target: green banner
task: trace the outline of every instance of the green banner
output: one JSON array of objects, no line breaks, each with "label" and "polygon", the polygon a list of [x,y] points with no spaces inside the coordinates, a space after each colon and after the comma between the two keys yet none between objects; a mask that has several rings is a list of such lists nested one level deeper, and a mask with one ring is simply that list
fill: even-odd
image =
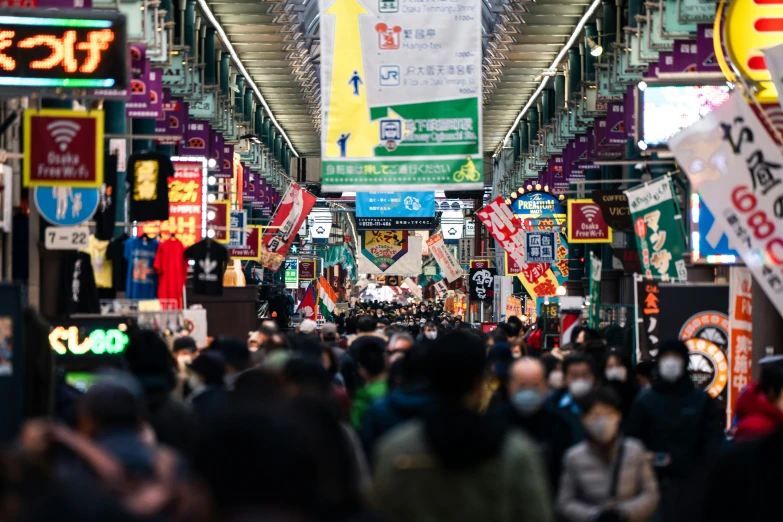
[{"label": "green banner", "polygon": [[675,199],[669,178],[665,177],[654,182],[626,191],[631,212],[643,275],[647,279],[666,281],[687,281],[687,272],[683,255],[686,250],[682,225],[682,217]]},{"label": "green banner", "polygon": [[602,264],[602,260],[597,257],[593,252],[590,252],[590,274],[589,289],[590,295],[589,318],[589,327],[595,329],[599,329],[600,317],[601,284]]}]

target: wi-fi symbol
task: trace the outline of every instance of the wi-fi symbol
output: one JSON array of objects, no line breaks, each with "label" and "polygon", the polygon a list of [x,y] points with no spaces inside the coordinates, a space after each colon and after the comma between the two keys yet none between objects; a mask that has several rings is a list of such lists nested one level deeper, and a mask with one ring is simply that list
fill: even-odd
[{"label": "wi-fi symbol", "polygon": [[599,208],[595,205],[585,205],[581,207],[581,211],[585,217],[589,221],[587,222],[592,222],[594,217],[598,214]]},{"label": "wi-fi symbol", "polygon": [[76,122],[65,120],[59,120],[51,123],[47,125],[47,129],[58,145],[61,152],[65,152],[69,145],[80,129],[80,125]]}]

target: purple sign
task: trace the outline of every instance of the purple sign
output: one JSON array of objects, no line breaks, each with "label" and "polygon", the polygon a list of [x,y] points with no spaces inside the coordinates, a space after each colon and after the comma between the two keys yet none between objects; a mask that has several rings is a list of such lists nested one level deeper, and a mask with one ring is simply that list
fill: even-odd
[{"label": "purple sign", "polygon": [[243,204],[252,204],[256,202],[257,198],[257,191],[256,187],[257,183],[257,174],[251,171],[249,167],[243,164]]},{"label": "purple sign", "polygon": [[699,24],[697,31],[697,43],[696,66],[698,72],[720,72],[720,67],[716,59],[714,51],[713,34],[713,24]]},{"label": "purple sign", "polygon": [[606,128],[606,138],[609,145],[625,145],[627,138],[627,134],[625,130],[624,104],[616,103],[611,103],[607,105]]},{"label": "purple sign", "polygon": [[228,145],[224,143],[223,146],[221,165],[220,170],[214,173],[214,177],[222,179],[233,179],[233,169],[234,147],[233,145]]},{"label": "purple sign", "polygon": [[635,103],[636,89],[634,85],[632,85],[627,87],[624,101],[624,118],[626,134],[628,138],[633,138],[635,129]]},{"label": "purple sign", "polygon": [[214,130],[210,130],[210,147],[209,158],[215,160],[215,166],[209,169],[214,175],[222,172],[223,158],[224,142],[222,134],[221,134]]},{"label": "purple sign", "polygon": [[135,43],[130,45],[131,67],[130,97],[126,104],[126,118],[158,118],[162,116],[162,72],[151,67],[150,62],[146,58],[146,45]]},{"label": "purple sign", "polygon": [[157,138],[157,142],[163,144],[178,144],[182,138],[187,120],[188,116],[188,104],[178,99],[172,98],[169,90],[164,88],[162,98],[162,116],[156,120],[156,126],[155,130]]},{"label": "purple sign", "polygon": [[550,179],[551,183],[550,187],[553,191],[558,192],[566,191],[568,188],[568,180],[565,175],[564,168],[564,159],[562,155],[553,155],[549,158],[547,167],[550,175]]},{"label": "purple sign", "polygon": [[[40,9],[58,8],[63,9],[71,9],[75,8],[80,9],[92,9],[92,0],[38,0],[30,3],[34,5],[19,5],[18,7],[36,7]],[[8,5],[8,7],[17,7],[16,5]]]},{"label": "purple sign", "polygon": [[204,120],[192,120],[187,123],[179,149],[179,155],[184,156],[198,156],[209,157],[210,131],[209,122]]}]

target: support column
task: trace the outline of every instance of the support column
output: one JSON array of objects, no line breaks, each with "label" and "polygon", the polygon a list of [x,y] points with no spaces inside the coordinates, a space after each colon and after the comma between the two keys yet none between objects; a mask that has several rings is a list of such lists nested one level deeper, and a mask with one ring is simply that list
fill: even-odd
[{"label": "support column", "polygon": [[554,112],[556,115],[558,111],[565,108],[566,94],[566,80],[564,75],[557,75],[554,79]]},{"label": "support column", "polygon": [[604,0],[602,5],[603,9],[603,35],[600,36],[601,44],[604,48],[604,52],[612,52],[611,44],[614,43],[620,42],[617,23],[617,7],[614,0]]},{"label": "support column", "polygon": [[230,57],[229,53],[223,52],[221,55],[220,67],[219,76],[220,90],[224,96],[229,96],[230,90],[229,82],[230,74],[230,67],[229,63]]},{"label": "support column", "polygon": [[[124,101],[113,101],[105,100],[103,105],[104,107],[104,132],[107,134],[127,134],[126,105]],[[116,205],[115,222],[126,222],[126,184],[127,174],[118,170],[117,175],[117,181],[114,194]],[[114,235],[117,237],[123,233],[122,228],[116,226]],[[108,140],[105,141],[105,154],[110,153],[108,145]],[[129,151],[130,147],[126,145],[126,158]]]},{"label": "support column", "polygon": [[569,69],[568,84],[568,90],[567,95],[569,101],[573,101],[574,94],[581,92],[581,58],[579,49],[573,47],[569,50],[568,71]]},{"label": "support column", "polygon": [[[583,77],[586,82],[591,82],[596,80],[594,65],[595,61],[595,57],[590,54],[590,50],[586,40],[584,41],[584,73]],[[598,32],[595,23],[585,24],[585,36],[590,38],[597,43],[598,41]]]},{"label": "support column", "polygon": [[205,62],[204,77],[205,84],[208,86],[216,85],[217,81],[216,61],[215,38],[215,29],[207,26],[204,41],[204,58]]},{"label": "support column", "polygon": [[[145,119],[132,119],[131,122],[132,135],[146,135],[151,136],[155,134],[155,119],[143,118]],[[156,150],[156,143],[154,139],[140,139],[142,140],[132,139],[131,149],[133,153],[137,153]]]},{"label": "support column", "polygon": [[251,89],[246,86],[244,96],[244,121],[248,122],[249,126],[252,126],[253,121],[253,93]]},{"label": "support column", "polygon": [[184,19],[184,45],[190,47],[190,57],[197,57],[197,49],[195,45],[195,25],[196,21],[195,10],[195,0],[187,0],[185,8]]},{"label": "support column", "polygon": [[551,89],[544,89],[542,92],[542,128],[550,124],[552,112],[553,92]]},{"label": "support column", "polygon": [[234,104],[236,107],[236,113],[239,114],[244,115],[244,86],[245,80],[243,76],[237,75],[236,80],[236,85],[239,91],[235,93],[234,100]]}]

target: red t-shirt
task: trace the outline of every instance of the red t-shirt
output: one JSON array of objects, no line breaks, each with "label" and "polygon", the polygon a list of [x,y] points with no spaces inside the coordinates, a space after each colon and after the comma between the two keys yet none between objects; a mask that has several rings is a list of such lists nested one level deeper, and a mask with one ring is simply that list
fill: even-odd
[{"label": "red t-shirt", "polygon": [[187,275],[187,262],[184,256],[185,248],[181,241],[175,238],[171,238],[162,242],[158,248],[154,262],[154,267],[158,274],[158,299],[176,299],[179,307],[182,308],[182,304],[183,290]]}]

